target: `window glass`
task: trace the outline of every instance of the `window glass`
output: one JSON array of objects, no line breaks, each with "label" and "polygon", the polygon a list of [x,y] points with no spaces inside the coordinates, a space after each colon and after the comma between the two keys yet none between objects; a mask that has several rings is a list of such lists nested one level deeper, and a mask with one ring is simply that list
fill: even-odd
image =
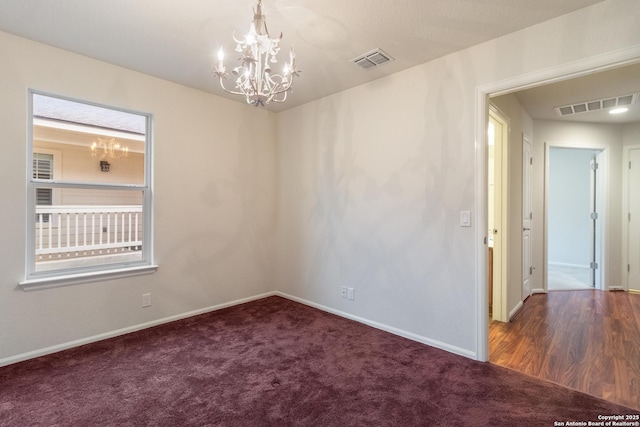
[{"label": "window glass", "polygon": [[63,160],[59,180],[69,181],[144,185],[147,116],[38,94],[33,94],[33,135],[34,167],[40,158],[36,153],[44,149],[60,150]]},{"label": "window glass", "polygon": [[[35,243],[35,272],[71,269],[90,266],[102,266],[107,264],[136,262],[142,260],[143,236],[144,225],[143,220],[143,194],[139,191],[129,191],[117,190],[62,188],[62,200],[71,200],[70,204],[43,205],[36,203]],[[91,201],[95,203],[72,203],[76,201]],[[41,190],[48,189],[36,188],[36,195]]]},{"label": "window glass", "polygon": [[149,230],[150,202],[148,146],[149,115],[36,93],[32,93],[31,171],[29,175],[28,186],[32,222],[29,227],[28,264],[27,279],[90,271],[92,272],[150,263],[151,254]]}]

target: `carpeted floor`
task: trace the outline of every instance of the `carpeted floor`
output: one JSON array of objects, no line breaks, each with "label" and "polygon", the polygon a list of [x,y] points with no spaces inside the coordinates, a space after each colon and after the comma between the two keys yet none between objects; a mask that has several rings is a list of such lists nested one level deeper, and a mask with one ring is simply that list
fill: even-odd
[{"label": "carpeted floor", "polygon": [[598,415],[638,414],[632,410],[486,363],[477,362],[436,349],[278,297],[272,297],[168,324],[5,367],[0,369],[0,426],[393,426],[553,426],[555,422],[578,422],[599,421]]}]

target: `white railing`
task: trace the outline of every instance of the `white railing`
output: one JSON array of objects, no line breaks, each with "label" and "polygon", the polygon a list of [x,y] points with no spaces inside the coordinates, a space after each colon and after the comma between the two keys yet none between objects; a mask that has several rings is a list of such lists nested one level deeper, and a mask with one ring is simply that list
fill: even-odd
[{"label": "white railing", "polygon": [[142,206],[133,205],[115,206],[46,206],[38,205],[36,209],[36,248],[35,252],[37,261],[43,261],[71,257],[94,256],[140,250],[142,245]]}]

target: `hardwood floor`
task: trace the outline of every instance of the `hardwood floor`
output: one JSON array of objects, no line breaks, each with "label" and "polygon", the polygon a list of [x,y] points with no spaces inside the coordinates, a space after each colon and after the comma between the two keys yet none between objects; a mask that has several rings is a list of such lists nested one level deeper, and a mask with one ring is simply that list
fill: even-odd
[{"label": "hardwood floor", "polygon": [[490,362],[522,372],[529,375],[554,382],[640,411],[640,295],[623,292],[609,292],[593,290],[551,292],[547,294],[535,294],[526,300],[523,308],[510,323],[491,322],[489,334]]}]

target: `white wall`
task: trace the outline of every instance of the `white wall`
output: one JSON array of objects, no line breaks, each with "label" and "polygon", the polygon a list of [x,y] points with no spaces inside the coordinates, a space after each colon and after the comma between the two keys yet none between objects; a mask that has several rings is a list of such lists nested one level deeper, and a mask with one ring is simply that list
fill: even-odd
[{"label": "white wall", "polygon": [[[278,284],[282,290],[303,299],[401,330],[422,340],[462,354],[478,355],[478,303],[482,291],[477,282],[476,250],[480,250],[474,228],[459,227],[459,211],[473,209],[476,200],[475,125],[475,88],[640,44],[640,30],[635,19],[640,13],[639,1],[611,0],[475,47],[278,114],[279,172]],[[355,301],[340,298],[340,285],[355,287]]]},{"label": "white wall", "polygon": [[[0,236],[0,365],[26,354],[69,342],[260,294],[275,289],[275,261],[275,119],[273,114],[141,74],[9,35],[0,32],[0,122],[3,165],[0,169]],[[156,274],[123,279],[28,292],[18,289],[18,282],[24,279],[26,219],[26,153],[28,88],[133,110],[152,113],[154,117],[153,153],[155,172],[155,260],[160,267]],[[152,307],[141,309],[141,294],[152,292]]]},{"label": "white wall", "polygon": [[622,125],[623,137],[623,145],[640,145],[640,123],[631,123],[629,124]]}]

